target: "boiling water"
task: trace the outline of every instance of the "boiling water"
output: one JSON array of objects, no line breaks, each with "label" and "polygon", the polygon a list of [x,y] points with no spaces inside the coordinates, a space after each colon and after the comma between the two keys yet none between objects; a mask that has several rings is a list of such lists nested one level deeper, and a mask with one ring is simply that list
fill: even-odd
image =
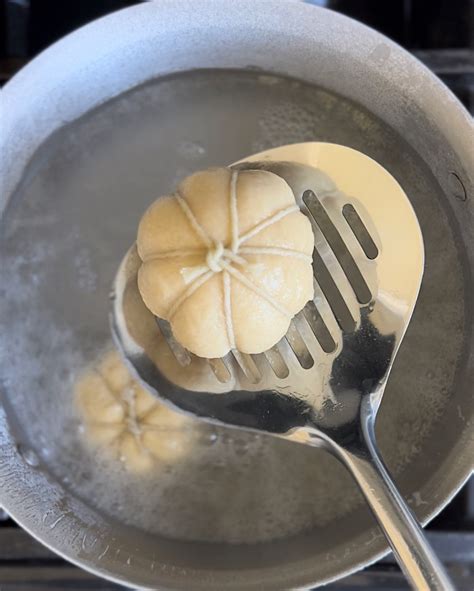
[{"label": "boiling water", "polygon": [[391,378],[378,425],[383,453],[395,473],[415,461],[449,398],[462,341],[461,273],[450,229],[440,203],[441,191],[421,160],[392,130],[356,105],[320,89],[291,80],[251,73],[196,72],[147,84],[117,98],[66,127],[38,150],[5,213],[1,227],[0,348],[3,392],[20,440],[34,449],[47,469],[73,493],[116,519],[152,532],[182,539],[256,543],[325,524],[350,510],[360,499],[344,470],[324,452],[273,439],[195,423],[200,441],[185,459],[173,465],[162,465],[146,476],[131,475],[118,463],[91,452],[80,436],[72,398],[74,380],[110,341],[108,322],[108,291],[121,257],[133,241],[139,216],[154,198],[171,190],[182,177],[206,166],[227,164],[250,153],[288,143],[315,140],[340,143],[359,149],[380,162],[398,179],[414,205],[425,237],[427,264],[418,306]]}]

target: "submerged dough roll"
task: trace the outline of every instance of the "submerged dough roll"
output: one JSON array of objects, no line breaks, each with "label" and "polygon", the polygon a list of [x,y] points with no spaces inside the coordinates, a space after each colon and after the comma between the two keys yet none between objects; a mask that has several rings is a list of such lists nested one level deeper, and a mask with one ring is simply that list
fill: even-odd
[{"label": "submerged dough roll", "polygon": [[184,458],[193,447],[192,419],[168,408],[148,392],[132,377],[116,351],[110,351],[92,368],[81,376],[75,386],[76,403],[82,420],[84,439],[93,446],[101,449],[113,457],[121,460],[129,471],[137,473],[151,470],[159,463],[174,463]]},{"label": "submerged dough roll", "polygon": [[218,168],[196,173],[183,181],[175,194],[157,199],[145,213],[138,228],[137,247],[142,263],[138,276],[138,286],[146,306],[157,316],[169,321],[175,338],[187,349],[201,357],[222,357],[233,348],[246,353],[260,353],[271,347],[283,337],[293,316],[313,297],[313,278],[311,261],[314,239],[309,220],[300,212],[291,189],[281,177],[267,171],[255,170],[238,171],[227,168]]}]

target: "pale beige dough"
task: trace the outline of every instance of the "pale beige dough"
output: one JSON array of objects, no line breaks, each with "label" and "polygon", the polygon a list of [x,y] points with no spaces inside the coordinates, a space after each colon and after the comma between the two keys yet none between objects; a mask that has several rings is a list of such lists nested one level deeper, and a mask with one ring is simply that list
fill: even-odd
[{"label": "pale beige dough", "polygon": [[314,240],[310,222],[298,209],[292,190],[281,177],[266,171],[234,171],[228,168],[216,168],[196,173],[184,180],[174,195],[163,197],[154,202],[144,214],[138,229],[137,246],[142,263],[138,276],[139,290],[146,305],[154,315],[169,321],[175,338],[186,348],[198,356],[212,358],[225,356],[232,348],[247,353],[260,353],[277,343],[285,334],[291,320],[313,296],[313,278],[311,258]]},{"label": "pale beige dough", "polygon": [[75,399],[83,425],[83,435],[88,444],[123,462],[131,472],[141,472],[151,470],[161,463],[171,463],[181,460],[191,451],[193,444],[193,420],[168,408],[143,388],[131,375],[116,351],[110,351],[95,365],[82,375],[75,385]]}]

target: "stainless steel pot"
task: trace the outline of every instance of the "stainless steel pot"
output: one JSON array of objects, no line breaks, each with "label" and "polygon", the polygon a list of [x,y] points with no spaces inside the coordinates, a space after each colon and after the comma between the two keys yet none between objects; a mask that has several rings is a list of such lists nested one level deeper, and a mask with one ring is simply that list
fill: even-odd
[{"label": "stainless steel pot", "polygon": [[[397,178],[414,204],[426,241],[427,267],[418,306],[395,368],[379,422],[382,451],[419,518],[425,523],[445,506],[471,473],[474,448],[472,390],[474,362],[472,309],[474,246],[473,226],[473,126],[468,115],[448,90],[417,61],[383,36],[343,16],[297,2],[239,0],[225,5],[217,0],[177,2],[165,0],[121,11],[83,28],[51,47],[20,72],[2,91],[3,132],[0,138],[2,191],[0,336],[2,409],[0,415],[0,504],[35,537],[69,560],[100,575],[136,586],[164,589],[283,589],[308,587],[339,578],[374,561],[388,549],[367,510],[361,505],[301,534],[253,545],[185,541],[147,533],[110,517],[74,490],[74,475],[61,479],[52,457],[72,455],[65,433],[51,443],[39,417],[52,414],[50,391],[60,387],[107,341],[106,292],[118,262],[132,238],[137,217],[147,202],[173,185],[177,177],[195,168],[234,161],[244,155],[280,143],[315,139],[349,144],[378,160]],[[91,254],[103,262],[96,268],[86,255],[74,260],[72,275],[68,275],[68,255],[84,243],[94,244],[97,219],[115,203],[116,220],[101,230],[101,242]],[[134,135],[135,124],[144,119],[159,130],[144,136],[145,148]],[[68,202],[61,176],[76,181],[74,201]],[[108,171],[107,183],[80,174],[98,162],[97,177]],[[48,285],[42,285],[41,269],[48,262]],[[331,464],[327,478],[344,477]],[[101,120],[103,109],[112,109],[111,119]],[[406,422],[405,407],[416,418]],[[340,480],[351,496],[352,485]],[[53,325],[57,332],[43,336]],[[47,187],[36,180],[47,177]]]}]

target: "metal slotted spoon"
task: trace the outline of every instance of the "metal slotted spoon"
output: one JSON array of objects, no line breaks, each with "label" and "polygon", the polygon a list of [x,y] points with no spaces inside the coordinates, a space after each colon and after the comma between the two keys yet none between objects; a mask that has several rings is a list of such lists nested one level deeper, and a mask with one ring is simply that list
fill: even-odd
[{"label": "metal slotted spoon", "polygon": [[287,334],[276,346],[260,355],[247,355],[235,351],[221,359],[203,359],[190,354],[174,340],[167,323],[156,319],[144,305],[137,288],[137,273],[140,263],[135,246],[128,252],[118,270],[112,295],[112,330],[119,347],[138,375],[152,391],[182,410],[213,422],[260,431],[304,444],[323,447],[336,456],[350,471],[376,518],[401,566],[414,588],[447,591],[453,587],[415,519],[390,477],[378,452],[374,427],[386,383],[398,349],[412,315],[423,273],[424,249],[418,221],[408,199],[396,181],[377,163],[357,151],[333,144],[306,143],[281,147],[257,154],[236,165],[240,168],[261,168],[278,174],[290,185],[302,210],[312,222],[315,238],[313,258],[315,297],[293,321]]}]

